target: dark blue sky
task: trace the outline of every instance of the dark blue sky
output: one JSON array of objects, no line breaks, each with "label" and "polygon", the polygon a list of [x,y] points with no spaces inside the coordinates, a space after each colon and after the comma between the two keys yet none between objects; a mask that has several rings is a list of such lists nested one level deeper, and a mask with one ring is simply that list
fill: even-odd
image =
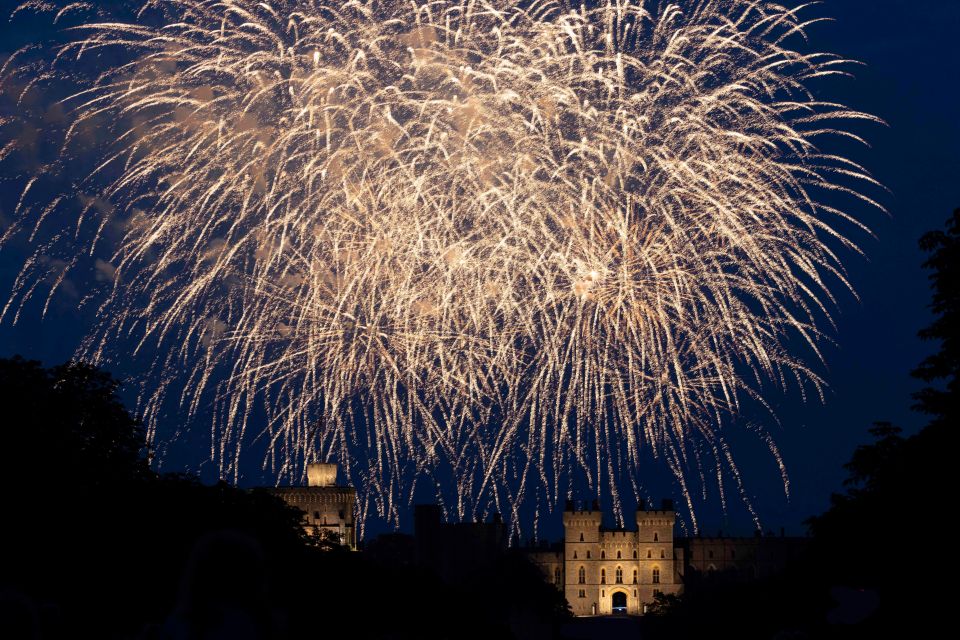
[{"label": "dark blue sky", "polygon": [[[840,292],[835,346],[825,347],[828,366],[821,371],[831,386],[825,403],[803,404],[796,395],[770,397],[783,423],[772,430],[783,452],[791,480],[791,501],[784,498],[779,476],[769,455],[749,445],[738,451],[747,486],[765,525],[801,532],[803,519],[826,508],[830,492],[838,489],[844,476],[842,468],[856,445],[866,441],[869,425],[876,420],[892,420],[911,432],[923,425],[923,418],[910,411],[910,395],[918,386],[908,373],[933,346],[919,342],[916,333],[931,320],[927,308],[930,294],[917,241],[924,232],[941,226],[960,202],[960,0],[827,0],[815,13],[836,18],[811,29],[811,49],[834,52],[866,64],[855,69],[856,79],[826,86],[822,96],[882,117],[890,126],[862,128],[874,147],[854,154],[892,193],[881,198],[892,214],[888,218],[866,208],[854,213],[871,227],[877,238],[859,237],[867,258],[847,255],[844,262],[861,299]],[[47,318],[40,321],[38,304],[29,308],[19,325],[0,324],[0,357],[17,353],[52,364],[69,358],[92,320],[87,313],[75,313],[72,300],[56,300]],[[722,527],[744,534],[752,527],[746,512],[734,499],[726,517],[708,505],[702,516],[707,533]],[[6,22],[0,22],[0,60],[12,49],[36,37],[29,21]],[[9,248],[0,252],[0,298],[5,299],[23,254]],[[15,182],[0,164],[0,225],[9,217]],[[558,517],[546,517],[544,532],[555,537],[559,529]],[[0,15],[8,15],[17,2],[0,1]]]}]

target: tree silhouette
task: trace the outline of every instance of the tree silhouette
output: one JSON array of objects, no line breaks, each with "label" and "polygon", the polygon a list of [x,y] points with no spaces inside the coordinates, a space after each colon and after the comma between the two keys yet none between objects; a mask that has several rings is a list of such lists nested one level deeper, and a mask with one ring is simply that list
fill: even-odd
[{"label": "tree silhouette", "polygon": [[0,360],[0,424],[0,478],[4,499],[4,526],[0,528],[0,543],[8,554],[0,570],[0,590],[10,589],[58,613],[46,622],[48,637],[60,634],[76,637],[136,634],[146,621],[161,619],[172,608],[177,586],[195,542],[209,532],[231,530],[250,537],[261,545],[279,582],[287,577],[277,569],[297,562],[309,549],[300,523],[301,513],[263,491],[243,491],[222,483],[208,487],[188,475],[158,475],[148,469],[145,436],[141,422],[127,412],[118,396],[121,383],[94,366],[73,362],[47,369],[36,362],[17,358]]},{"label": "tree silhouette", "polygon": [[848,473],[843,492],[832,495],[829,510],[808,520],[813,539],[803,558],[784,575],[759,582],[688,591],[676,602],[656,604],[668,617],[645,619],[644,638],[701,638],[707,635],[744,638],[797,637],[853,639],[936,636],[949,621],[952,592],[941,534],[951,516],[955,501],[955,454],[952,431],[957,425],[958,388],[957,375],[960,358],[960,209],[956,210],[944,230],[925,234],[919,244],[930,255],[924,266],[931,270],[934,322],[918,334],[924,339],[939,341],[939,350],[922,361],[913,375],[931,385],[915,394],[915,409],[930,416],[930,423],[913,436],[904,437],[900,428],[886,422],[876,422],[870,430],[873,441],[858,447],[845,467]]},{"label": "tree silhouette", "polygon": [[325,551],[341,552],[348,551],[349,547],[343,543],[342,535],[332,530],[318,527],[310,534],[310,543],[318,549]]},{"label": "tree silhouette", "polygon": [[931,231],[921,238],[920,245],[923,250],[932,254],[923,266],[933,271],[930,275],[933,291],[932,311],[938,316],[932,324],[920,332],[921,339],[940,341],[940,347],[938,351],[924,359],[914,372],[914,376],[928,383],[943,381],[943,388],[930,386],[915,394],[915,409],[932,416],[931,426],[956,424],[959,393],[957,375],[960,370],[960,209],[956,209],[947,223],[945,231]]},{"label": "tree silhouette", "polygon": [[5,554],[0,566],[0,638],[13,637],[23,627],[41,623],[44,638],[69,637],[305,637],[319,633],[366,638],[551,638],[566,614],[565,601],[524,558],[507,554],[460,584],[446,584],[426,568],[383,562],[361,553],[323,551],[343,548],[335,534],[311,539],[302,526],[303,513],[263,490],[242,490],[222,482],[208,487],[189,474],[155,474],[147,465],[144,429],[119,401],[120,383],[108,374],[87,364],[71,363],[47,369],[34,361],[0,358],[0,480],[4,496],[0,543]]},{"label": "tree silhouette", "polygon": [[[829,511],[810,520],[819,566],[829,568],[835,583],[878,590],[881,603],[867,628],[889,631],[896,626],[918,629],[936,623],[947,609],[945,592],[932,586],[941,582],[943,570],[939,561],[921,559],[933,544],[930,535],[942,528],[955,501],[953,468],[955,464],[952,430],[957,424],[958,387],[960,312],[960,209],[956,210],[943,231],[932,231],[921,237],[920,248],[931,254],[924,266],[931,270],[934,322],[918,334],[925,340],[939,340],[939,350],[922,361],[912,375],[932,384],[914,395],[915,409],[931,416],[931,422],[915,435],[903,438],[899,429],[888,423],[877,423],[871,431],[875,442],[858,447],[847,466],[846,493],[833,495]],[[922,598],[912,599],[908,614],[901,606],[905,582],[929,586]]]},{"label": "tree silhouette", "polygon": [[5,426],[0,432],[0,476],[5,483],[26,484],[32,487],[70,487],[71,492],[107,490],[122,483],[142,481],[148,477],[142,424],[125,410],[117,395],[120,384],[108,374],[90,365],[74,362],[46,369],[37,362],[18,358],[0,360],[0,408],[3,412]]}]

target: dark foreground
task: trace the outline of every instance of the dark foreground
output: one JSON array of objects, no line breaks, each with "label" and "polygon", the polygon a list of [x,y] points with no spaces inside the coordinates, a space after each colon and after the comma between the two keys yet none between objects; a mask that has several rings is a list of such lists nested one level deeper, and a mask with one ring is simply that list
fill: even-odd
[{"label": "dark foreground", "polygon": [[605,640],[613,638],[636,639],[641,637],[641,620],[635,617],[600,617],[578,618],[561,626],[560,632],[562,640]]}]

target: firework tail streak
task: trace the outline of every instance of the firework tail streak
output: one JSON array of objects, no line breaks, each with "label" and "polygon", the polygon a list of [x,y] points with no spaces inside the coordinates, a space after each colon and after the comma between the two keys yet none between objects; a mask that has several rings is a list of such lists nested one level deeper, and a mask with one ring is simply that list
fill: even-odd
[{"label": "firework tail streak", "polygon": [[[670,469],[697,525],[690,494],[714,474],[724,501],[726,481],[750,506],[722,427],[747,401],[763,403],[762,383],[822,392],[824,380],[787,346],[818,351],[833,300],[827,282],[849,289],[837,251],[858,251],[838,228],[866,229],[822,194],[845,193],[852,211],[881,206],[861,193],[875,182],[861,166],[815,145],[817,138],[856,137],[843,123],[876,118],[815,98],[807,86],[817,78],[844,74],[848,62],[830,54],[801,53],[807,12],[756,0],[552,2],[478,1],[169,0],[147,3],[126,22],[81,2],[65,6],[57,17],[90,13],[33,83],[58,81],[82,60],[114,52],[64,103],[72,122],[65,142],[93,123],[109,135],[96,201],[114,203],[108,214],[76,216],[76,197],[35,199],[29,176],[8,238],[50,224],[79,229],[58,237],[69,255],[101,248],[104,218],[122,221],[124,232],[105,262],[115,274],[101,301],[104,318],[78,355],[103,361],[118,334],[161,346],[142,408],[158,441],[156,414],[170,395],[193,417],[207,394],[215,398],[210,455],[225,476],[235,475],[246,443],[257,436],[267,442],[267,465],[280,475],[300,476],[307,460],[339,458],[360,490],[361,523],[370,510],[394,520],[418,481],[446,468],[455,481],[441,499],[452,517],[471,518],[493,509],[513,514],[532,493],[553,505],[568,493],[575,472],[610,496],[619,519],[623,487],[637,491],[647,456]],[[2,314],[10,322],[45,278],[44,246],[26,263]],[[5,83],[36,73],[20,52],[2,68]],[[266,427],[250,424],[254,406],[266,412]],[[784,473],[783,461],[770,435],[760,432]]]}]

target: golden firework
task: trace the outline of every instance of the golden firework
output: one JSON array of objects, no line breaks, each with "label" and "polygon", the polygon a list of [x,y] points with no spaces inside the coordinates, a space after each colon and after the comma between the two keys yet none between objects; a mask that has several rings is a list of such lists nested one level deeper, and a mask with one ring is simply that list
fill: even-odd
[{"label": "golden firework", "polygon": [[[853,247],[834,226],[854,219],[822,201],[828,191],[862,197],[851,184],[874,182],[858,164],[818,149],[815,139],[846,134],[839,123],[874,118],[816,98],[806,87],[816,78],[844,73],[838,57],[794,50],[807,24],[797,11],[762,0],[606,0],[594,2],[487,0],[168,0],[148,2],[134,20],[91,19],[58,55],[59,62],[103,56],[109,62],[69,100],[73,136],[93,125],[110,133],[109,179],[97,198],[119,205],[111,215],[127,222],[109,265],[116,273],[103,309],[110,312],[81,355],[102,360],[114,336],[130,333],[162,345],[144,410],[150,419],[175,388],[191,416],[208,388],[217,391],[211,454],[225,475],[236,474],[239,455],[252,437],[266,438],[269,464],[282,474],[300,475],[306,460],[366,452],[349,469],[361,490],[361,507],[392,518],[416,480],[442,469],[456,480],[445,502],[458,517],[472,518],[491,508],[512,513],[531,492],[556,502],[579,469],[620,508],[619,488],[639,480],[643,455],[659,458],[672,470],[693,514],[687,474],[715,460],[723,496],[721,466],[741,482],[721,428],[745,398],[762,400],[761,382],[821,389],[821,378],[783,346],[803,340],[817,353],[830,280],[849,286],[831,245]],[[38,274],[35,260],[26,265],[7,309],[10,314]],[[249,424],[253,407],[265,407],[267,427]],[[31,228],[36,209],[23,207],[20,224]]]}]

